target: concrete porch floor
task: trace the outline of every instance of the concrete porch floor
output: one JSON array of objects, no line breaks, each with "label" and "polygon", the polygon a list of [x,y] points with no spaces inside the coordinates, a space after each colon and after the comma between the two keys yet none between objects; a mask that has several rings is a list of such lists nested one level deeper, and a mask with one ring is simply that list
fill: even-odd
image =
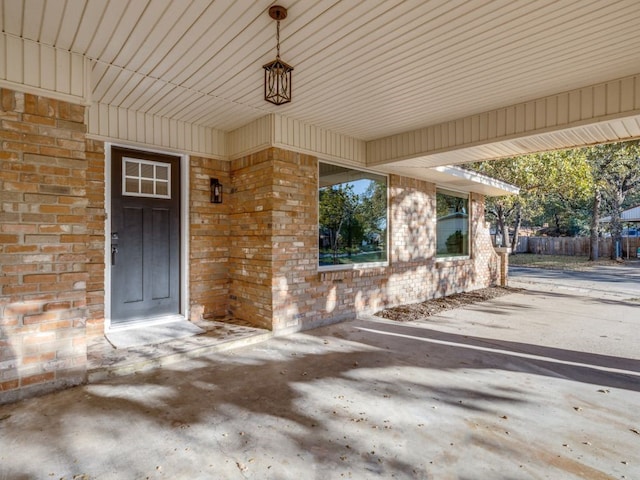
[{"label": "concrete porch floor", "polygon": [[568,291],[558,292],[556,286],[528,285],[527,290],[412,323],[396,323],[371,317],[282,337],[224,352],[212,352],[146,372],[109,379],[0,408],[0,479],[177,479],[279,479],[402,478],[480,480],[571,479],[640,479],[640,352],[638,348],[639,302],[623,295],[594,295]]},{"label": "concrete porch floor", "polygon": [[213,321],[203,320],[194,323],[207,333],[161,343],[120,349],[113,347],[104,336],[92,340],[88,346],[88,360],[89,364],[88,379],[90,383],[113,377],[143,372],[192,358],[197,358],[207,354],[255,344],[267,340],[273,336],[272,332],[252,326],[247,322],[236,319],[228,318],[221,321]]}]

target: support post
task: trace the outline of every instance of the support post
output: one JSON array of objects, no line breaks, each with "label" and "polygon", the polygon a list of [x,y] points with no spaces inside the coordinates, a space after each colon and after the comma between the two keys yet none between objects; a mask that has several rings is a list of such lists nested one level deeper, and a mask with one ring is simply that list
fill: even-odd
[{"label": "support post", "polygon": [[498,255],[500,259],[500,287],[506,287],[508,283],[508,266],[509,262],[508,257],[511,252],[511,248],[507,247],[496,247],[495,250]]}]

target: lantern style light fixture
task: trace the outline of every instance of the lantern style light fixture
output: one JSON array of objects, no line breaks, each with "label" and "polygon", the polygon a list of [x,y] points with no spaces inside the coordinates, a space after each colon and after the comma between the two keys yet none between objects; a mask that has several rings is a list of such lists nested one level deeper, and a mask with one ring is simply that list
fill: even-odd
[{"label": "lantern style light fixture", "polygon": [[210,199],[211,203],[217,204],[222,203],[222,186],[217,178],[210,178]]},{"label": "lantern style light fixture", "polygon": [[280,20],[287,18],[287,9],[279,5],[275,5],[269,8],[269,15],[277,21],[277,54],[275,60],[263,66],[265,71],[264,84],[264,90],[265,100],[274,104],[279,105],[290,102],[292,98],[292,75],[293,67],[281,60],[280,55]]}]

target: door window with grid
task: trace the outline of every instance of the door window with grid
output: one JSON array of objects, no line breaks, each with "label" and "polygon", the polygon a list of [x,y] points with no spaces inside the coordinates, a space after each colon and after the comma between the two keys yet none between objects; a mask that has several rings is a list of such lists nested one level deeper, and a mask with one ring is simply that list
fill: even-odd
[{"label": "door window with grid", "polygon": [[171,199],[171,187],[170,183],[171,179],[170,165],[164,163],[126,157],[123,158],[122,179],[123,184],[122,193],[126,196],[132,196]]}]

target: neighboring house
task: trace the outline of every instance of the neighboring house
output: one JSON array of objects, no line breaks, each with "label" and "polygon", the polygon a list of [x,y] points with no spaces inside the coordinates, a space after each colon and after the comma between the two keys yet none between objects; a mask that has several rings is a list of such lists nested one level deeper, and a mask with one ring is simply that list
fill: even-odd
[{"label": "neighboring house", "polygon": [[[622,40],[593,59],[593,52],[578,53],[604,14],[621,15],[621,7],[599,6],[598,15],[580,22],[576,45],[569,28],[543,32],[544,40],[570,51],[575,64],[600,62],[599,76],[580,68],[556,70],[565,50],[539,56],[522,76],[489,61],[451,55],[458,70],[434,76],[439,88],[405,87],[402,76],[425,78],[442,59],[426,48],[431,32],[410,22],[433,17],[429,5],[373,6],[337,0],[335,9],[323,8],[324,2],[296,3],[282,28],[300,86],[291,104],[275,108],[262,99],[262,65],[273,56],[274,26],[266,12],[271,2],[229,2],[227,10],[206,2],[77,2],[74,9],[61,10],[58,2],[4,2],[0,43],[0,220],[0,403],[85,381],[89,342],[111,330],[163,320],[239,318],[281,334],[351,318],[360,313],[499,283],[507,258],[494,252],[484,217],[485,196],[518,193],[511,185],[446,165],[612,139],[613,132],[629,132],[640,111],[640,78],[629,71],[624,44],[635,57],[637,34],[615,29]],[[321,190],[341,187],[354,192],[358,223],[331,225],[341,210],[320,209]],[[444,220],[437,221],[438,202],[462,201],[466,212],[454,218],[461,233],[451,251],[438,253],[439,237],[452,237]],[[512,33],[556,13],[552,5],[512,17]],[[487,10],[466,5],[458,7],[481,22],[505,22],[500,6]],[[320,249],[328,247],[323,237],[332,229],[343,239],[330,265],[320,265]],[[454,34],[459,27],[448,21],[440,25],[451,31],[449,48],[456,49],[464,39]],[[489,28],[473,37],[467,48],[495,40]],[[383,79],[375,68],[395,65],[382,93],[375,86]],[[348,60],[348,79],[325,63]],[[383,63],[377,55],[409,49],[418,56],[397,55]],[[536,45],[530,34],[516,58],[534,59],[524,53]],[[517,45],[508,41],[492,48],[494,56]],[[345,15],[344,33],[331,26]],[[407,25],[404,39],[395,18]],[[535,85],[535,96],[518,102]],[[530,80],[534,70],[546,83]],[[212,202],[213,189],[223,194]]]},{"label": "neighboring house", "polygon": [[[637,232],[637,227],[640,222],[640,205],[632,207],[621,212],[620,219],[624,226],[623,231],[623,236],[640,236]],[[601,217],[600,222],[603,223],[611,223],[611,216]]]},{"label": "neighboring house", "polygon": [[[622,245],[616,243],[610,247],[614,249],[618,257],[629,258],[633,257],[640,258],[640,205],[624,210],[621,214],[620,219],[623,225],[622,234]],[[600,223],[609,224],[611,221],[611,216],[607,216],[600,219]],[[605,235],[609,236],[611,235],[608,231]]]}]

